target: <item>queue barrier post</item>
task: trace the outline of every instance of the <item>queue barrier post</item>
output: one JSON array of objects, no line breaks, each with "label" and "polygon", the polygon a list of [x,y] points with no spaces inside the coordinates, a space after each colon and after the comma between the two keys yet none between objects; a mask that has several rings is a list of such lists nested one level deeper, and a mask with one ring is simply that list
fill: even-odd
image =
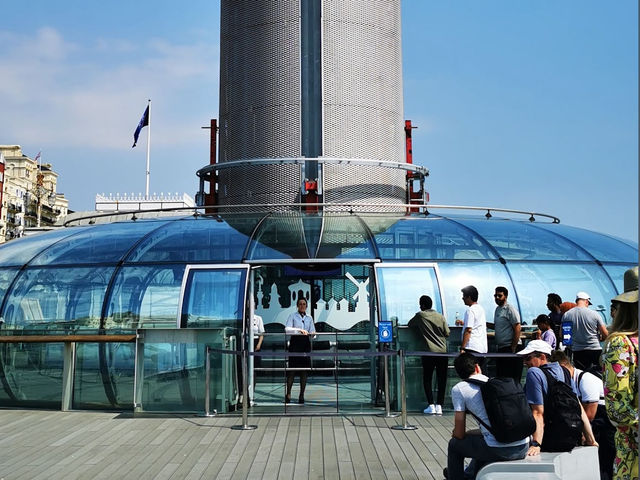
[{"label": "queue barrier post", "polygon": [[405,371],[404,350],[400,349],[398,353],[400,358],[400,371],[401,393],[401,416],[402,424],[390,427],[395,430],[415,430],[418,428],[414,425],[409,425],[407,422],[406,393],[405,382]]},{"label": "queue barrier post", "polygon": [[383,358],[384,387],[385,405],[385,412],[377,415],[380,417],[387,418],[395,418],[399,415],[396,413],[391,413],[390,410],[389,385],[388,364],[388,356],[386,353]]},{"label": "queue barrier post", "polygon": [[217,415],[217,410],[210,411],[210,371],[211,367],[210,356],[210,346],[207,345],[205,348],[205,396],[204,413],[198,416],[205,417],[212,417]]},{"label": "queue barrier post", "polygon": [[236,430],[253,430],[257,429],[257,425],[248,425],[248,381],[247,376],[248,370],[247,366],[248,362],[248,353],[246,349],[242,351],[242,365],[243,383],[242,387],[243,391],[242,410],[242,424],[232,426],[231,429]]}]

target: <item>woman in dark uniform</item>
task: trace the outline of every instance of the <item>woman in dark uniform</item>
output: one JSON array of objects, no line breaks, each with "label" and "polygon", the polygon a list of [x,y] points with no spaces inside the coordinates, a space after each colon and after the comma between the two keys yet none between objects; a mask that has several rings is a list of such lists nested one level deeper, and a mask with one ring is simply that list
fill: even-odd
[{"label": "woman in dark uniform", "polygon": [[[311,352],[310,334],[316,334],[313,318],[306,314],[307,302],[303,297],[297,300],[297,311],[289,316],[286,322],[285,331],[290,336],[289,352]],[[306,386],[308,370],[287,371],[287,383],[285,399],[285,403],[289,403],[292,388],[296,371],[300,373],[300,386],[299,403],[304,404],[304,393]],[[310,357],[305,357],[291,356],[288,363],[289,368],[300,368],[311,369],[311,361]]]}]

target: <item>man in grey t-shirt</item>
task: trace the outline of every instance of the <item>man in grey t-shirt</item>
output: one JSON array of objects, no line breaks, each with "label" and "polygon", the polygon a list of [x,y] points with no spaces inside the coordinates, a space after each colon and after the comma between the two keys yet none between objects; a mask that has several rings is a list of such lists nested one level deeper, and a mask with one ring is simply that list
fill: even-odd
[{"label": "man in grey t-shirt", "polygon": [[[498,353],[507,353],[512,354],[516,352],[520,344],[521,323],[519,314],[515,307],[507,302],[508,294],[508,288],[501,286],[495,288],[494,300],[497,305],[494,314],[494,323],[487,323],[487,327],[495,329],[495,341]],[[515,379],[516,383],[520,383],[522,375],[523,363],[521,358],[516,357],[514,358],[496,358],[496,376],[501,377],[510,377]]]},{"label": "man in grey t-shirt", "polygon": [[604,340],[608,335],[607,329],[600,314],[588,308],[591,304],[589,294],[582,291],[576,294],[576,302],[577,306],[566,312],[563,317],[563,321],[572,323],[572,348],[574,365],[581,370],[588,370],[591,366],[600,365],[600,356],[602,352],[602,348],[600,344],[600,340]]}]

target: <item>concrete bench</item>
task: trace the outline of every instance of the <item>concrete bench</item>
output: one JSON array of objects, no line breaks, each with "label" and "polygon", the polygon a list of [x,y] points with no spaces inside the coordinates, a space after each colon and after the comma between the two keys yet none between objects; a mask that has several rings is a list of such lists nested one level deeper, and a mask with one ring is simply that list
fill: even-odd
[{"label": "concrete bench", "polygon": [[515,480],[519,479],[538,480],[596,480],[600,478],[599,471],[598,452],[597,447],[576,447],[570,452],[556,453],[544,452],[537,456],[526,457],[521,460],[497,462],[486,465],[478,473],[476,480]]}]

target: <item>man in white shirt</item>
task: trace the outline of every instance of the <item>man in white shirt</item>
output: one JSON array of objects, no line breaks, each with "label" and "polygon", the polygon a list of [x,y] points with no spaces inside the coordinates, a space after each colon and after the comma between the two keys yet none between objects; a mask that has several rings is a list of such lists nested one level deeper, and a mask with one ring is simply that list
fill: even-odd
[{"label": "man in white shirt", "polygon": [[466,431],[466,411],[470,412],[488,425],[491,426],[484,404],[479,385],[465,381],[471,379],[487,382],[488,378],[483,374],[476,358],[471,353],[463,352],[455,359],[454,364],[457,373],[462,380],[452,388],[451,396],[454,410],[454,427],[451,440],[448,445],[447,469],[443,472],[446,478],[452,480],[461,480],[465,479],[464,464],[464,458],[472,458],[472,464],[467,473],[475,478],[475,474],[484,464],[495,461],[515,460],[525,458],[529,445],[528,437],[511,443],[504,443],[498,442],[488,429],[481,425],[479,430]]},{"label": "man in white shirt", "polygon": [[591,373],[574,367],[564,352],[556,351],[551,355],[551,361],[557,362],[571,373],[572,381],[572,388],[576,394],[591,424],[593,434],[599,446],[598,451],[601,480],[609,480],[613,478],[613,465],[615,457],[615,433],[616,429],[609,420],[606,411],[604,397],[604,387],[602,379]]},{"label": "man in white shirt", "polygon": [[[475,286],[470,285],[462,289],[462,299],[464,304],[469,308],[465,311],[461,347],[461,352],[468,352],[474,354],[486,354],[488,351],[486,321],[486,317],[484,309],[477,303],[479,295],[478,291]],[[480,355],[476,355],[481,368],[486,370],[486,358]]]}]

